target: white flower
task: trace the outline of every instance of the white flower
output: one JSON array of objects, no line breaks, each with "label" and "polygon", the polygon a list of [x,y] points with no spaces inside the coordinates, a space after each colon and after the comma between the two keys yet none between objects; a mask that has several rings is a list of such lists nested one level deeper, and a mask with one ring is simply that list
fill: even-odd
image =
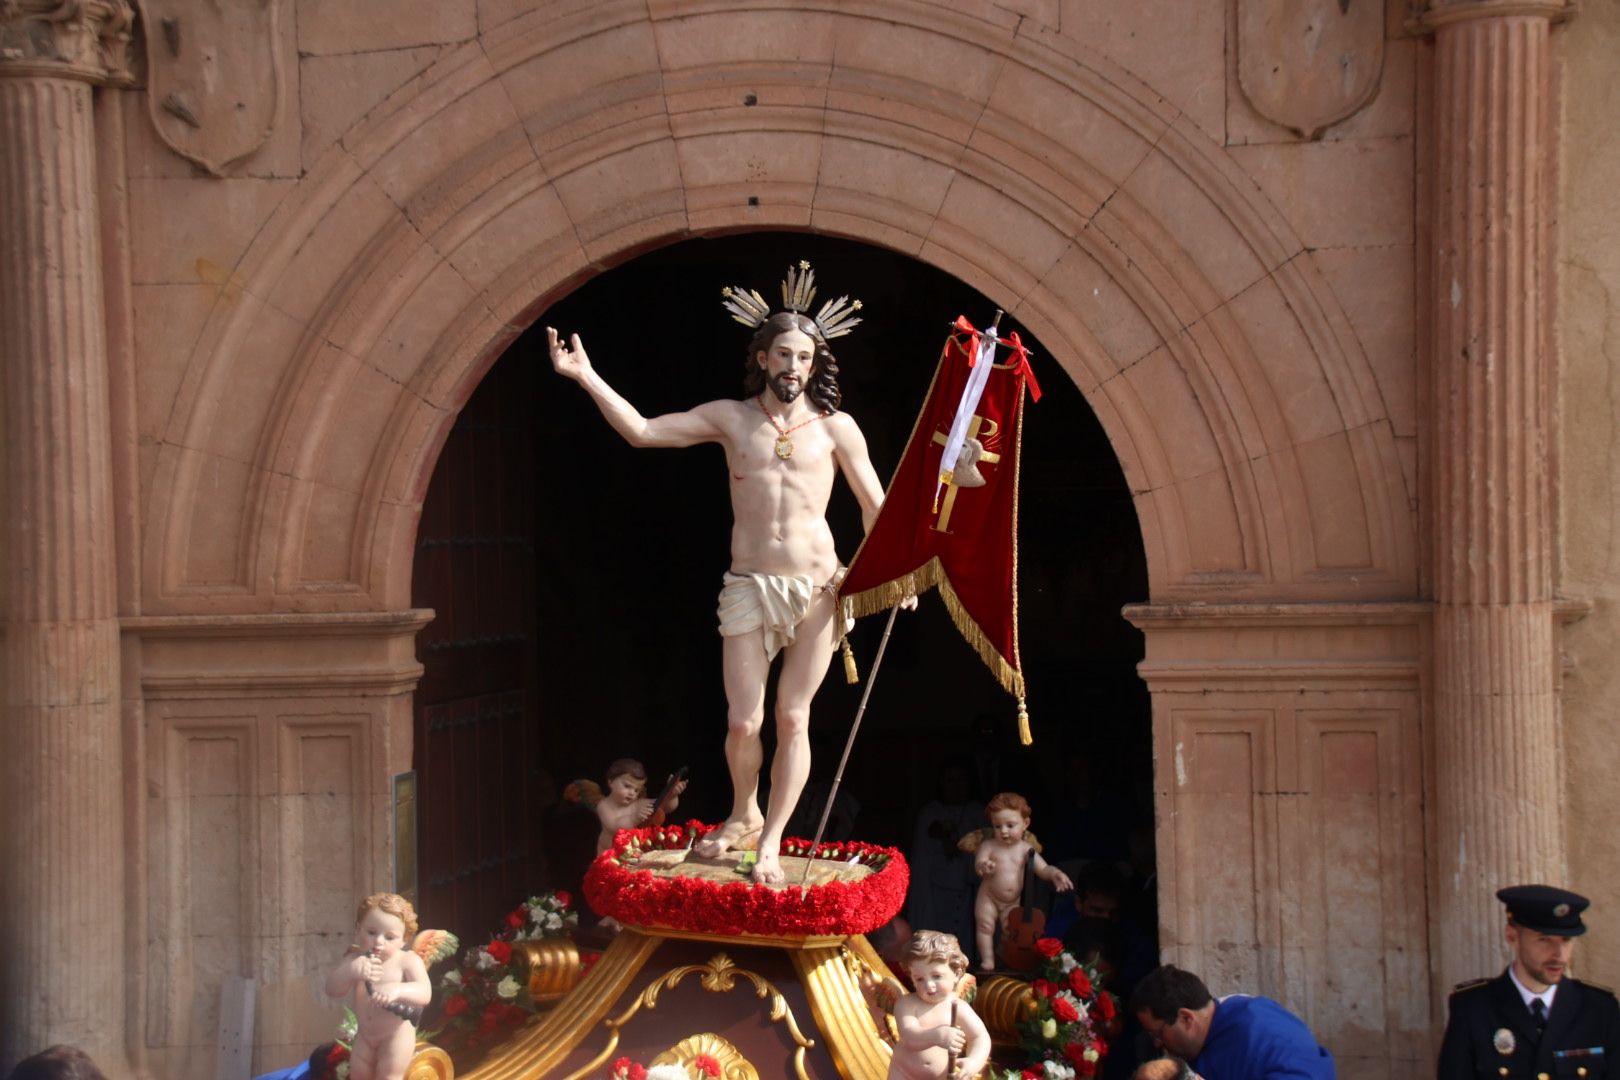
[{"label": "white flower", "polygon": [[554,912],[547,914],[544,924],[545,929],[550,930],[560,929],[563,925],[561,917]]},{"label": "white flower", "polygon": [[336,1034],[338,1039],[345,1043],[352,1043],[357,1033],[358,1027],[358,1019],[353,1010],[346,1007],[344,1011],[344,1016],[337,1028]]},{"label": "white flower", "polygon": [[484,948],[480,947],[475,955],[474,965],[477,970],[487,972],[499,966],[499,962]]},{"label": "white flower", "polygon": [[690,1075],[684,1066],[676,1064],[666,1064],[653,1067],[647,1070],[646,1080],[690,1080]]},{"label": "white flower", "polygon": [[1050,1059],[1043,1062],[1043,1074],[1046,1080],[1073,1080],[1076,1074],[1073,1068],[1066,1063]]},{"label": "white flower", "polygon": [[1049,1017],[1042,1021],[1041,1028],[1041,1035],[1043,1039],[1049,1041],[1055,1039],[1057,1034],[1057,1023],[1054,1018]]},{"label": "white flower", "polygon": [[442,977],[441,981],[441,985],[458,986],[462,985],[462,973],[458,970],[451,970]]},{"label": "white flower", "polygon": [[1063,973],[1067,974],[1080,965],[1071,954],[1066,950],[1060,953],[1059,960],[1060,966]]},{"label": "white flower", "polygon": [[577,927],[579,918],[578,913],[571,911],[563,920],[564,925],[571,927]]},{"label": "white flower", "polygon": [[1094,1063],[1100,1059],[1100,1054],[1095,1046],[1088,1046],[1083,1052],[1083,1057],[1086,1061]]},{"label": "white flower", "polygon": [[514,999],[520,988],[520,984],[508,973],[497,986],[496,991],[501,998],[509,1000]]}]

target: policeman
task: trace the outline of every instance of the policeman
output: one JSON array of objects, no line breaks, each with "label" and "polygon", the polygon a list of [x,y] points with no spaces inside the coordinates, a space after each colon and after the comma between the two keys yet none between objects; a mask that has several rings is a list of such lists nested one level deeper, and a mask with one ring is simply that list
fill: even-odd
[{"label": "policeman", "polygon": [[1449,1017],[1439,1057],[1439,1080],[1461,1080],[1491,1076],[1529,1080],[1596,1079],[1620,1072],[1620,1004],[1611,990],[1567,976],[1574,938],[1586,932],[1580,915],[1590,902],[1579,894],[1544,885],[1525,885],[1501,889],[1496,895],[1507,906],[1506,940],[1514,958],[1503,975],[1458,985],[1449,999]]}]

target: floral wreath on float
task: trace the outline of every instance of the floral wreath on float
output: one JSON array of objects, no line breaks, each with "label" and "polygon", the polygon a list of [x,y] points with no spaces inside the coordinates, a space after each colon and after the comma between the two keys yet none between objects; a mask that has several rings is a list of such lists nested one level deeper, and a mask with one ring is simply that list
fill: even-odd
[{"label": "floral wreath on float", "polygon": [[910,870],[898,849],[851,841],[823,842],[812,852],[808,840],[784,838],[781,854],[863,868],[868,872],[857,880],[823,882],[800,887],[791,880],[782,888],[742,880],[718,882],[692,876],[656,874],[641,863],[653,851],[682,851],[716,827],[693,820],[683,825],[619,830],[611,846],[592,863],[584,878],[584,891],[592,908],[627,925],[726,935],[842,936],[865,933],[887,923],[904,905]]},{"label": "floral wreath on float", "polygon": [[1100,985],[1095,967],[1078,961],[1056,938],[1037,939],[1036,947],[1043,957],[1040,976],[1030,982],[1035,1008],[1018,1022],[1020,1045],[1028,1063],[1020,1068],[987,1070],[986,1076],[996,1080],[1084,1080],[1097,1074],[1109,1049],[1108,1040],[1117,1036],[1121,1026],[1118,999]]}]

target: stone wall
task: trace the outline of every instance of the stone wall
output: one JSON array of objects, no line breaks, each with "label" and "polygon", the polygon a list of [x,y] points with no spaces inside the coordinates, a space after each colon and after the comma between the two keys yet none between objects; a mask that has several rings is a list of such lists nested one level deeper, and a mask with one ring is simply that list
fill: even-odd
[{"label": "stone wall", "polygon": [[[732,4],[544,4],[419,1],[300,6],[282,24],[281,119],[262,149],[214,179],[162,147],[138,94],[126,98],[142,520],[139,634],[176,642],[233,618],[243,626],[206,653],[221,674],[267,614],[291,611],[341,637],[343,613],[404,608],[415,515],[444,427],[506,340],[552,298],[637,246],[713,229],[810,227],[893,245],[959,275],[1039,333],[1108,427],[1138,503],[1156,605],[1133,615],[1150,633],[1168,952],[1208,972],[1217,989],[1267,991],[1314,1017],[1353,1075],[1377,1075],[1427,1053],[1422,892],[1419,644],[1424,613],[1388,603],[1417,595],[1413,241],[1414,42],[1396,16],[1362,21],[1350,46],[1374,97],[1319,106],[1320,140],[1259,114],[1240,82],[1241,9],[1180,2],[743,9]],[[345,932],[340,894],[388,863],[378,829],[382,755],[401,767],[388,699],[324,700],[316,704],[233,688],[208,704],[147,692],[153,927],[146,1028],[154,1059],[176,1076],[204,1069],[212,988],[232,966],[261,980],[261,1064],[280,1064],[322,1021],[309,992],[320,948]],[[332,859],[311,856],[294,819],[313,797],[343,804]],[[314,737],[341,742],[351,767],[323,780],[297,767]],[[214,801],[237,830],[196,850],[183,823]],[[247,931],[260,953],[203,960],[205,943]],[[313,893],[287,883],[314,882],[330,860],[347,869]]]},{"label": "stone wall", "polygon": [[1612,826],[1620,816],[1620,791],[1612,780],[1620,766],[1615,720],[1620,713],[1620,665],[1615,661],[1620,632],[1620,460],[1615,448],[1620,432],[1620,308],[1620,141],[1614,137],[1615,116],[1620,115],[1620,86],[1615,77],[1615,57],[1620,54],[1620,10],[1613,4],[1585,4],[1564,38],[1563,109],[1565,122],[1560,213],[1561,390],[1559,496],[1562,532],[1561,595],[1592,609],[1567,629],[1564,645],[1564,759],[1571,886],[1596,900],[1586,921],[1591,929],[1574,960],[1581,975],[1610,985],[1620,982],[1620,904],[1614,902],[1620,882],[1620,836]]}]

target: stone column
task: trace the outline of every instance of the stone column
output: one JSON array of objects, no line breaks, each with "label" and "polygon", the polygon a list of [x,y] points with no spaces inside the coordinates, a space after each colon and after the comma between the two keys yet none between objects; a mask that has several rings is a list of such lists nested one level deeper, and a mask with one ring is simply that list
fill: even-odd
[{"label": "stone column", "polygon": [[1435,846],[1437,893],[1434,915],[1437,989],[1501,969],[1503,910],[1493,897],[1499,886],[1534,881],[1561,883],[1565,875],[1552,573],[1555,550],[1550,451],[1553,395],[1550,331],[1554,292],[1549,276],[1549,163],[1556,151],[1549,51],[1550,22],[1564,14],[1564,0],[1433,0],[1420,21],[1434,36],[1432,227],[1433,405],[1430,452],[1433,479]]},{"label": "stone column", "polygon": [[125,0],[9,0],[0,6],[0,361],[0,453],[3,457],[5,592],[3,726],[0,730],[0,1062],[2,1073],[20,1058],[59,1041],[80,1046],[113,1078],[130,1073],[125,1046],[125,897],[118,627],[114,581],[109,412],[92,113],[93,85],[124,77],[131,15]]}]

